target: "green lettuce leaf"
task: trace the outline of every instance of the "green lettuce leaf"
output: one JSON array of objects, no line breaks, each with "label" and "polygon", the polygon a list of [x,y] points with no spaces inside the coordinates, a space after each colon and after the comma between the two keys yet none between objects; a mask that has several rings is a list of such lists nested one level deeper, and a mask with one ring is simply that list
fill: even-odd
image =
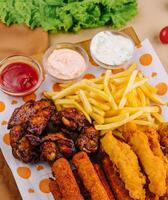
[{"label": "green lettuce leaf", "polygon": [[55,32],[62,31],[69,32],[67,31],[72,31],[76,32],[83,28],[92,28],[101,26],[108,25],[114,28],[118,28],[124,26],[132,17],[136,15],[137,11],[137,0],[0,0],[0,20],[8,25],[15,23],[20,24],[24,23],[28,26],[33,29],[37,27],[42,27],[46,31],[51,31]]}]

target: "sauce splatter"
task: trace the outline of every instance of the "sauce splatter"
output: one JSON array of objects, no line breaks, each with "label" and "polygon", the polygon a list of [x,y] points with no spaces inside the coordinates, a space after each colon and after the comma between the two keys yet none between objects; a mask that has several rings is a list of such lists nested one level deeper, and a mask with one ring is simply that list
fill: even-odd
[{"label": "sauce splatter", "polygon": [[0,101],[0,112],[3,112],[5,110],[5,106],[4,102]]},{"label": "sauce splatter", "polygon": [[12,100],[11,104],[14,105],[18,103],[16,100]]},{"label": "sauce splatter", "polygon": [[157,90],[157,94],[160,95],[165,95],[168,90],[168,87],[166,83],[162,82],[160,83],[159,83],[155,86]]},{"label": "sauce splatter", "polygon": [[27,167],[18,167],[17,170],[17,172],[20,177],[24,179],[28,179],[31,175],[31,170]]},{"label": "sauce splatter", "polygon": [[32,93],[23,97],[23,101],[26,102],[32,100],[36,100],[36,94],[34,93]]},{"label": "sauce splatter", "polygon": [[9,133],[5,133],[3,137],[3,140],[6,145],[10,145],[10,138]]},{"label": "sauce splatter", "polygon": [[1,122],[1,125],[7,125],[8,121],[4,120]]},{"label": "sauce splatter", "polygon": [[55,83],[53,86],[53,91],[55,91],[56,92],[61,90],[61,88],[59,84],[60,83]]},{"label": "sauce splatter", "polygon": [[152,62],[152,58],[151,54],[147,53],[145,54],[143,54],[140,58],[140,60],[139,60],[142,65],[147,66],[151,64]]},{"label": "sauce splatter", "polygon": [[36,168],[37,171],[43,170],[44,168],[44,166],[40,165],[39,164]]},{"label": "sauce splatter", "polygon": [[29,193],[34,193],[35,192],[34,189],[30,188],[28,190]]},{"label": "sauce splatter", "polygon": [[156,72],[152,72],[151,76],[153,77],[157,76],[157,73]]},{"label": "sauce splatter", "polygon": [[90,73],[86,74],[83,76],[83,79],[92,79],[97,77],[93,74],[88,74]]},{"label": "sauce splatter", "polygon": [[50,180],[48,179],[45,179],[41,180],[39,184],[39,188],[41,191],[41,192],[45,193],[49,193],[50,191],[49,186]]},{"label": "sauce splatter", "polygon": [[112,69],[112,73],[115,74],[119,73],[124,71],[124,68],[115,68],[117,69]]}]

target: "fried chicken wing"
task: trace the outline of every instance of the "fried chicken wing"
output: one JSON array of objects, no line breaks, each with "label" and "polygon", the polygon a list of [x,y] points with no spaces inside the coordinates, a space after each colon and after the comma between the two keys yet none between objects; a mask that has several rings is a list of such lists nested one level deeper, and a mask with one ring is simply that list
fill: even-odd
[{"label": "fried chicken wing", "polygon": [[100,135],[99,131],[98,131],[93,127],[84,127],[76,142],[76,146],[82,151],[82,150],[88,153],[92,153],[97,151],[99,146],[99,133]]},{"label": "fried chicken wing", "polygon": [[61,115],[62,123],[71,130],[76,130],[77,128],[79,132],[83,127],[88,125],[89,123],[85,117],[83,113],[79,112],[76,108],[66,108],[61,111]]},{"label": "fried chicken wing", "polygon": [[[36,161],[37,156],[40,159],[47,161],[53,161],[61,157],[69,158],[73,156],[76,151],[75,146],[75,142],[81,133],[78,144],[80,149],[84,150],[88,152],[95,152],[98,147],[98,139],[99,135],[97,131],[92,127],[88,127],[89,123],[83,114],[74,108],[66,108],[58,112],[57,112],[54,104],[50,100],[42,99],[38,101],[30,101],[21,106],[14,111],[10,120],[9,121],[8,128],[12,130],[10,130],[11,145],[13,154],[16,158],[21,160],[25,162],[29,162],[33,161],[33,155]],[[25,146],[25,149],[21,148]]]},{"label": "fried chicken wing", "polygon": [[51,116],[52,111],[51,107],[46,107],[48,108],[41,109],[36,113],[29,119],[28,124],[27,130],[32,133],[36,135],[41,135],[47,124]]},{"label": "fried chicken wing", "polygon": [[10,144],[13,148],[14,147],[16,146],[18,141],[20,140],[24,133],[23,131],[24,131],[22,126],[20,125],[16,125],[18,126],[15,126],[11,129],[9,133],[10,137]]},{"label": "fried chicken wing", "polygon": [[30,143],[28,139],[25,136],[23,137],[19,140],[17,145],[16,147],[12,149],[13,153],[13,154],[16,158],[21,160],[26,163],[31,162],[37,160],[38,160],[39,154],[38,150],[34,150],[34,148]]},{"label": "fried chicken wing", "polygon": [[8,127],[7,128],[9,129],[16,125],[19,125],[27,121],[30,117],[31,116],[35,113],[35,110],[33,109],[34,101],[31,101],[27,102],[19,108],[16,108],[13,113],[8,123]]},{"label": "fried chicken wing", "polygon": [[56,158],[60,157],[55,143],[50,141],[47,141],[43,143],[41,147],[41,156],[42,160],[50,161],[54,161]]},{"label": "fried chicken wing", "polygon": [[24,126],[18,125],[16,126],[15,126],[11,129],[9,135],[10,133],[10,143],[12,148],[12,152],[15,158],[22,160],[27,163],[28,162],[30,162],[34,160],[38,157],[39,153],[39,152],[34,148],[40,145],[41,140],[38,138],[25,131]]},{"label": "fried chicken wing", "polygon": [[36,102],[32,100],[27,102],[18,108],[16,108],[11,117],[8,124],[8,129],[9,129],[16,125],[20,125],[27,122],[38,110],[42,110],[49,107],[53,109],[54,109],[54,107],[50,101],[45,99],[42,99]]},{"label": "fried chicken wing", "polygon": [[[49,141],[50,141],[54,142],[58,150],[59,155],[54,158],[57,158],[61,157],[61,155],[66,157],[68,158],[73,156],[76,151],[75,146],[73,140],[66,138],[64,134],[60,132],[61,133],[51,133],[45,136],[43,139],[44,142]],[[43,150],[42,151],[43,153]]]}]

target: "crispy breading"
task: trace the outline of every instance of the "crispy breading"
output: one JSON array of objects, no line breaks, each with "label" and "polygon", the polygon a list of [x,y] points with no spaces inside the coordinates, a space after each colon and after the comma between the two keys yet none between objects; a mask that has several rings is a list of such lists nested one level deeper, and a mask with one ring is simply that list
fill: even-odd
[{"label": "crispy breading", "polygon": [[69,164],[67,160],[63,158],[61,158],[57,160],[53,163],[52,170],[56,178],[57,185],[61,194],[62,198],[62,200],[83,200],[83,198],[81,194],[78,186],[74,177],[71,169]]},{"label": "crispy breading", "polygon": [[85,152],[80,152],[76,154],[75,154],[72,160],[73,163],[77,169],[78,173],[82,180],[84,185],[89,192],[92,200],[110,200],[105,189],[104,188],[89,158]]},{"label": "crispy breading", "polygon": [[113,133],[109,132],[101,139],[101,141],[104,151],[109,155],[110,159],[115,166],[116,166],[119,171],[120,176],[125,185],[125,187],[129,192],[130,197],[134,199],[138,199],[143,200],[145,199],[145,191],[143,187],[144,187],[145,183],[145,178],[140,169],[137,156],[136,155],[132,150],[129,145],[116,139],[112,134]]},{"label": "crispy breading", "polygon": [[51,180],[49,184],[49,186],[51,193],[52,193],[55,200],[62,200],[61,194],[57,183],[56,180]]},{"label": "crispy breading", "polygon": [[96,163],[97,164],[93,164],[96,172],[100,180],[103,185],[103,186],[105,189],[107,193],[110,200],[115,200],[114,196],[110,188],[110,186],[109,186],[104,173],[100,165]]},{"label": "crispy breading", "polygon": [[166,167],[164,163],[163,159],[153,153],[152,149],[150,147],[150,143],[149,143],[147,135],[139,129],[136,125],[132,123],[129,123],[125,125],[124,130],[124,136],[134,151],[137,155],[139,159],[150,182],[149,185],[149,190],[153,193],[159,196],[163,196],[166,192]]},{"label": "crispy breading", "polygon": [[118,170],[117,171],[110,160],[109,156],[105,155],[101,160],[102,165],[107,178],[108,178],[109,183],[112,189],[116,199],[119,200],[132,200],[132,199],[129,195],[128,189],[127,191],[125,188],[125,186],[119,175]]},{"label": "crispy breading", "polygon": [[154,155],[155,155],[163,159],[164,161],[165,159],[165,157],[161,149],[161,147],[159,141],[159,136],[156,128],[149,126],[148,127],[144,127],[144,133],[147,135],[151,150],[153,151]]},{"label": "crispy breading", "polygon": [[158,133],[159,131],[160,141],[161,145],[164,147],[164,151],[168,159],[168,122],[164,123],[163,123],[159,126]]}]

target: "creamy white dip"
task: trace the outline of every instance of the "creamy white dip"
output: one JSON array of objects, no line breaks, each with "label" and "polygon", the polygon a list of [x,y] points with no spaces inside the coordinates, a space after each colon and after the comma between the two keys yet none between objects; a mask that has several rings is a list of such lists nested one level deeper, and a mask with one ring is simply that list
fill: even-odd
[{"label": "creamy white dip", "polygon": [[131,59],[133,55],[134,51],[134,45],[131,39],[128,38],[122,35],[117,34],[109,32],[110,31],[102,31],[104,32],[100,32],[93,37],[90,48],[92,56],[97,60],[105,64],[110,65],[120,65]]},{"label": "creamy white dip", "polygon": [[61,49],[55,50],[53,51],[48,58],[48,62],[49,64],[47,68],[47,71],[52,75],[57,78],[66,80],[71,79],[73,79],[79,77],[86,69],[86,63],[82,55],[79,53],[73,50],[64,48],[65,49]]}]

